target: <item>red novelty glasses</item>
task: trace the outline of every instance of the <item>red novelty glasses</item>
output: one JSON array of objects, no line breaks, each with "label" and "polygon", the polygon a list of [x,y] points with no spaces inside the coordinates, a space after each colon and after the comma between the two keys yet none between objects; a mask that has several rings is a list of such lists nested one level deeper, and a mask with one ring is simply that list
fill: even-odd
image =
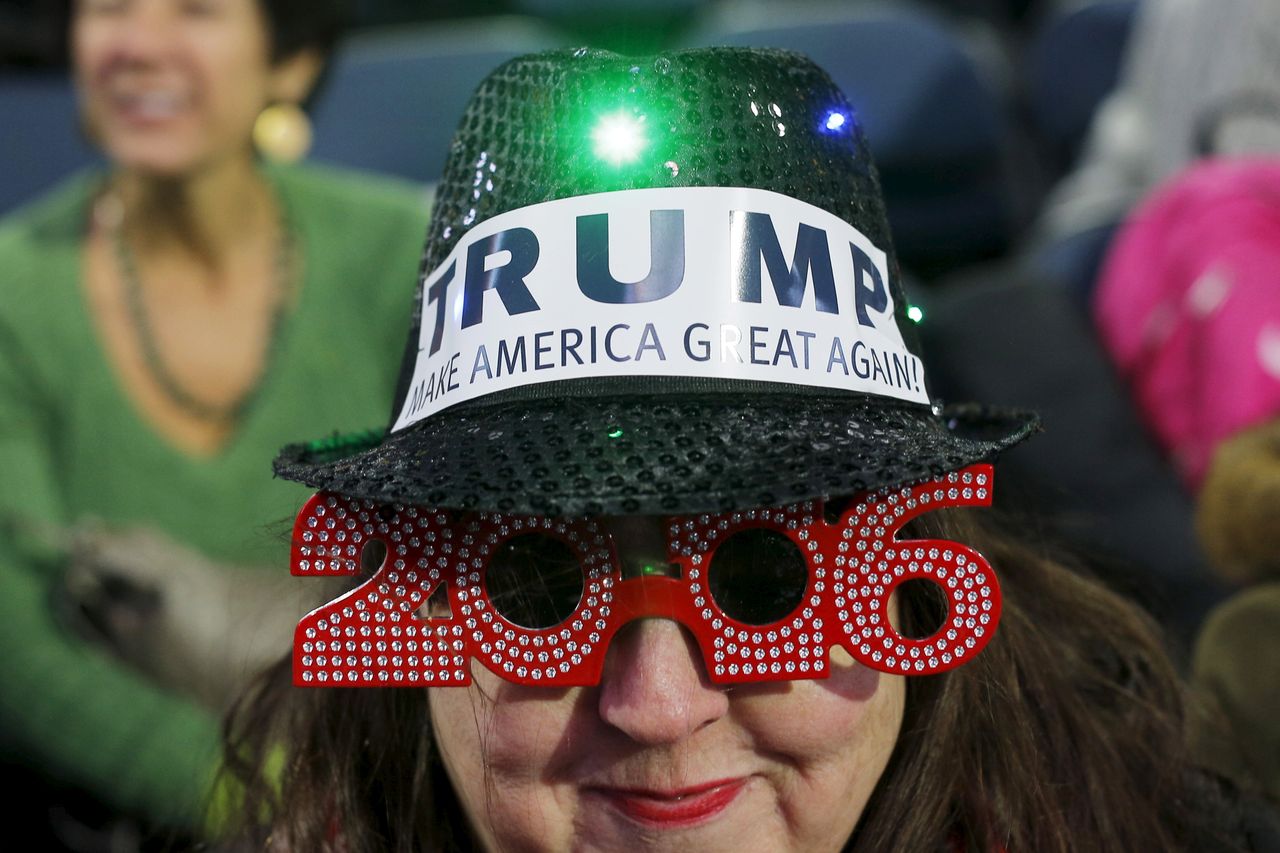
[{"label": "red novelty glasses", "polygon": [[[1001,600],[997,577],[984,557],[968,546],[947,540],[897,540],[900,527],[921,513],[945,507],[990,505],[992,466],[975,465],[939,478],[861,495],[850,504],[838,523],[827,523],[820,499],[777,508],[664,518],[668,566],[646,567],[636,577],[625,577],[609,528],[597,518],[550,518],[486,512],[454,513],[366,501],[324,492],[313,495],[296,518],[290,569],[297,576],[355,575],[369,547],[386,553],[364,583],[301,619],[294,635],[294,683],[300,686],[441,686],[469,684],[471,658],[511,682],[557,686],[598,684],[609,642],[632,619],[661,616],[681,622],[697,639],[711,682],[728,683],[826,677],[829,646],[839,644],[866,667],[897,674],[931,674],[952,668],[974,657],[991,639],[999,619]],[[932,581],[944,592],[948,614],[932,637],[904,638],[888,621],[889,595],[910,579]]]}]

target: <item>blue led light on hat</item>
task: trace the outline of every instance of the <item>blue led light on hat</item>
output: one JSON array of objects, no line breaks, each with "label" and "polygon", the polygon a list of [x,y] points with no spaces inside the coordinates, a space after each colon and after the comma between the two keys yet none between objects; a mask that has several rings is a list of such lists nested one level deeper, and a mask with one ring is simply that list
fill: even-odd
[{"label": "blue led light on hat", "polygon": [[837,131],[843,128],[848,122],[848,117],[844,112],[837,110],[832,110],[826,115],[822,125],[825,130],[830,131]]}]

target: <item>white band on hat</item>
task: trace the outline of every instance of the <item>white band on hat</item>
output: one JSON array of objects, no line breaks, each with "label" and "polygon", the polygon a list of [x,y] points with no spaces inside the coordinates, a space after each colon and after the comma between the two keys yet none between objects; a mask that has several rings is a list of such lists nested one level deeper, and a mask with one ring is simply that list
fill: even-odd
[{"label": "white band on hat", "polygon": [[411,384],[392,430],[397,431],[452,405],[514,387],[555,380],[628,376],[678,376],[782,382],[865,393],[928,404],[922,364],[906,347],[895,321],[886,254],[849,223],[819,208],[774,192],[745,188],[700,187],[628,190],[567,198],[509,211],[472,227],[443,262],[423,278],[419,351]]}]

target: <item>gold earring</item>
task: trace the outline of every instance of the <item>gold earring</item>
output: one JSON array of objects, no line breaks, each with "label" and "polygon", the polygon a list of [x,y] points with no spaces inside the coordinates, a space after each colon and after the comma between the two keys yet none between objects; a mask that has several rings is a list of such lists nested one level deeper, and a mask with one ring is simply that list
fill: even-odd
[{"label": "gold earring", "polygon": [[262,156],[274,162],[287,164],[296,162],[304,157],[311,147],[312,139],[311,124],[306,114],[297,104],[282,102],[269,105],[260,112],[254,123],[252,136],[255,147]]}]

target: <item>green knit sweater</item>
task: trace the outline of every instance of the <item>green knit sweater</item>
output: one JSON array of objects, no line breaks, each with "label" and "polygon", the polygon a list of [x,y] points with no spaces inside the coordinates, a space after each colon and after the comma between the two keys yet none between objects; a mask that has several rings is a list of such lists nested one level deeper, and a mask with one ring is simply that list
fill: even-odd
[{"label": "green knit sweater", "polygon": [[254,402],[226,447],[210,459],[191,458],[153,431],[123,394],[89,316],[81,283],[82,245],[90,200],[102,177],[83,174],[0,223],[0,750],[94,792],[109,803],[170,823],[191,825],[197,820],[217,764],[219,722],[214,715],[159,687],[69,633],[57,617],[55,602],[63,567],[58,553],[17,532],[36,522],[59,526],[92,516],[114,525],[149,524],[217,559],[287,573],[287,545],[280,533],[310,491],[270,476],[271,459],[282,443],[378,426],[389,410],[397,366],[404,346],[426,218],[426,196],[403,184],[308,166],[270,171],[288,209],[305,260],[299,302],[280,328],[275,354]]}]

